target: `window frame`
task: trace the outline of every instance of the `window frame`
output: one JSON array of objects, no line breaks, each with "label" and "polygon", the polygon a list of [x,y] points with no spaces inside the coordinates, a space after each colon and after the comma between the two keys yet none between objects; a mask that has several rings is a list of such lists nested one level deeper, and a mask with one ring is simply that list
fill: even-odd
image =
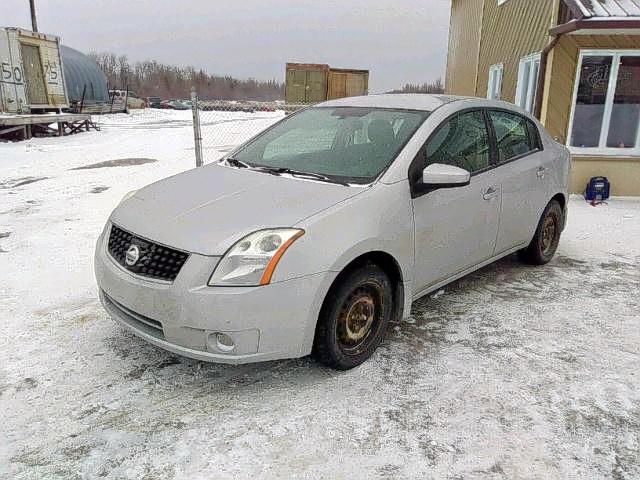
[{"label": "window frame", "polygon": [[[594,156],[633,157],[640,157],[640,119],[636,136],[636,145],[631,148],[624,148],[608,147],[607,143],[617,84],[621,57],[629,56],[640,57],[640,49],[581,49],[577,61],[570,115],[565,143],[573,155]],[[571,140],[573,131],[577,98],[583,59],[590,56],[612,57],[612,64],[609,74],[606,97],[604,107],[603,118],[598,147],[579,147],[571,146]]]},{"label": "window frame", "polygon": [[[528,118],[528,117],[510,109],[497,107],[479,107],[475,106],[459,110],[446,117],[429,135],[418,151],[410,164],[407,172],[409,183],[411,198],[415,199],[431,192],[445,187],[425,187],[421,180],[421,175],[424,168],[420,168],[421,161],[425,157],[427,145],[435,136],[443,125],[451,119],[456,116],[477,111],[482,113],[487,131],[490,151],[489,152],[489,164],[486,168],[470,173],[471,178],[521,159],[533,154],[544,151],[544,147],[539,129],[535,122]],[[533,150],[511,158],[503,162],[498,162],[499,155],[495,131],[489,113],[491,111],[504,112],[518,116],[526,120],[528,128],[527,129],[532,141],[536,143],[538,147]],[[420,176],[416,176],[416,169],[419,168]],[[413,180],[413,176],[419,181]],[[530,131],[532,127],[535,131]]]},{"label": "window frame", "polygon": [[[519,106],[530,113],[534,110],[537,93],[538,79],[540,74],[541,52],[535,52],[520,59],[519,64],[516,91],[515,104]],[[528,64],[530,69],[530,75],[526,86],[523,82],[524,78],[524,68]],[[537,63],[537,73],[534,77],[531,73]],[[524,99],[524,106],[521,104]]]},{"label": "window frame", "polygon": [[[496,167],[502,166],[540,152],[544,151],[544,147],[542,141],[539,128],[532,120],[517,112],[508,109],[489,107],[485,109],[486,120],[490,130],[490,136],[492,139],[492,150],[493,166]],[[499,160],[499,152],[495,130],[491,119],[490,112],[502,112],[510,114],[520,118],[526,122],[527,132],[530,142],[536,145],[532,150],[515,156],[501,162]]]},{"label": "window frame", "polygon": [[[486,98],[490,100],[501,100],[503,83],[504,65],[503,63],[497,63],[499,64],[494,64],[489,67],[488,81],[487,88],[487,93]],[[496,77],[497,83],[497,97],[492,96],[496,91],[496,87],[492,88],[492,76],[494,73],[498,75]]]}]

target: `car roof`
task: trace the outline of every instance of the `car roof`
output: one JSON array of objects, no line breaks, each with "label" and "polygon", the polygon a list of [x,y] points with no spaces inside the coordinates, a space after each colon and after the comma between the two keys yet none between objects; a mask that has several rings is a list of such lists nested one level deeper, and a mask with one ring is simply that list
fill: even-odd
[{"label": "car roof", "polygon": [[433,94],[377,94],[373,95],[342,98],[321,103],[316,106],[325,107],[359,107],[382,108],[406,109],[426,111],[432,111],[448,103],[459,100],[473,99],[475,97],[467,97]]}]

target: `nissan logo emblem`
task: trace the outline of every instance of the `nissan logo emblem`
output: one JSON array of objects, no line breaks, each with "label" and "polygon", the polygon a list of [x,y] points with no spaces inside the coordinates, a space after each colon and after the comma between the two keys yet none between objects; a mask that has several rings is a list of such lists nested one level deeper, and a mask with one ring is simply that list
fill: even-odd
[{"label": "nissan logo emblem", "polygon": [[136,264],[140,257],[140,250],[138,246],[134,244],[130,245],[126,253],[125,258],[125,263],[129,266],[133,266]]}]

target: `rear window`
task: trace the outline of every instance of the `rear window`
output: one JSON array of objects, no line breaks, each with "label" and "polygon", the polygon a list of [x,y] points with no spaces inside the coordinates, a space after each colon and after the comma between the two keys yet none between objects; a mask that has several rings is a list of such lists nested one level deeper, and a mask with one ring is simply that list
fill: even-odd
[{"label": "rear window", "polygon": [[502,163],[512,159],[540,149],[540,142],[537,127],[529,120],[517,114],[504,111],[490,111],[489,114],[496,136],[498,155],[498,161]]}]

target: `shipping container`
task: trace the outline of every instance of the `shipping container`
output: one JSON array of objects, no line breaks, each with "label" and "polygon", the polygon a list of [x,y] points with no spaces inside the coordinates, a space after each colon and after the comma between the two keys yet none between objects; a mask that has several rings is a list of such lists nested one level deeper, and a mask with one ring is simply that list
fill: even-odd
[{"label": "shipping container", "polygon": [[30,113],[34,111],[56,110],[68,107],[68,102],[61,59],[59,37],[15,28],[0,28],[0,112],[11,113]]},{"label": "shipping container", "polygon": [[336,69],[324,64],[314,64],[286,63],[285,98],[287,104],[304,104],[321,102],[326,100],[353,96],[368,95],[369,70]]},{"label": "shipping container", "polygon": [[369,72],[367,70],[337,69],[331,68],[329,72],[328,83],[328,89],[327,100],[355,96],[367,95],[368,89]]}]

